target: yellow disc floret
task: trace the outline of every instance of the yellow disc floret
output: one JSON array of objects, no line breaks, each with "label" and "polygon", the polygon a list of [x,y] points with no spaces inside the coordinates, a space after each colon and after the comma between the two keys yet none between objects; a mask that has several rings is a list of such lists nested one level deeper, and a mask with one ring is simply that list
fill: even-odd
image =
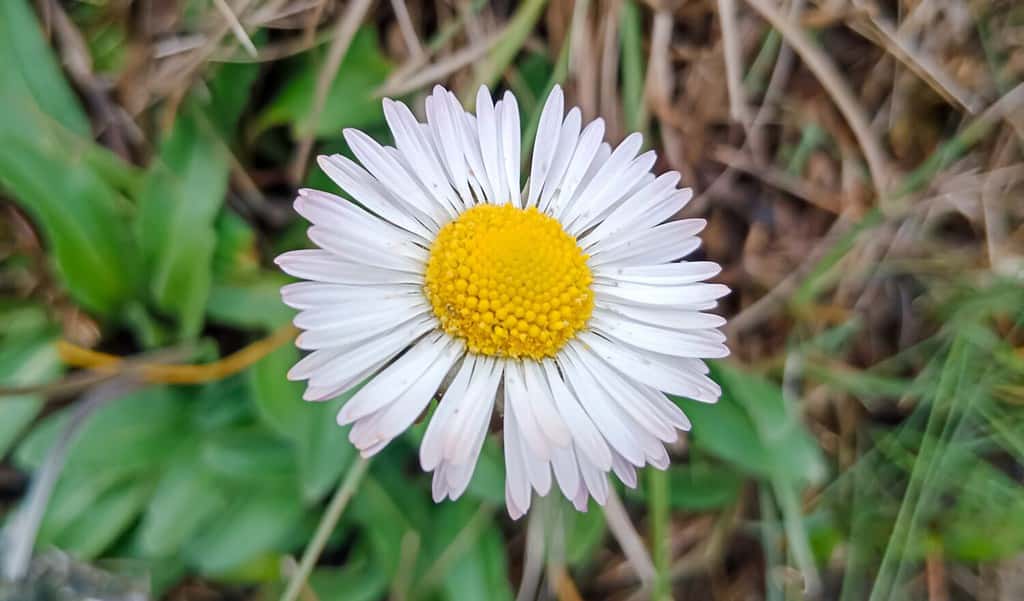
[{"label": "yellow disc floret", "polygon": [[540,358],[553,355],[585,325],[593,309],[592,276],[583,251],[557,221],[533,208],[519,209],[512,206],[479,205],[466,211],[441,229],[430,250],[425,280],[425,290],[434,312],[449,335],[464,338],[470,351],[491,356]]}]

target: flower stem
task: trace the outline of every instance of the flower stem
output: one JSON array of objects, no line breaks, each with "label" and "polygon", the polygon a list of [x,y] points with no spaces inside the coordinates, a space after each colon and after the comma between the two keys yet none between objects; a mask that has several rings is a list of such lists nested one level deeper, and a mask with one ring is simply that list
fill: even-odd
[{"label": "flower stem", "polygon": [[318,525],[313,538],[305,550],[298,568],[293,575],[280,601],[296,601],[301,590],[308,578],[325,547],[330,535],[334,530],[345,508],[355,492],[365,473],[369,463],[368,459],[360,458],[349,471],[332,498]]}]

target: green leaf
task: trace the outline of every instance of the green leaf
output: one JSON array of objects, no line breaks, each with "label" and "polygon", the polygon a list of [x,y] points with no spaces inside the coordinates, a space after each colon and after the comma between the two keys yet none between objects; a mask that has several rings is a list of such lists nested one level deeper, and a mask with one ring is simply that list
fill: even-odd
[{"label": "green leaf", "polygon": [[282,303],[280,292],[281,287],[292,281],[283,275],[271,272],[263,272],[258,277],[239,282],[230,282],[218,281],[213,283],[206,308],[207,315],[210,320],[222,324],[242,329],[273,330],[291,320],[296,312]]},{"label": "green leaf", "polygon": [[198,530],[227,506],[227,500],[216,479],[197,466],[195,453],[182,453],[159,480],[140,527],[139,542],[142,553],[151,556],[168,556],[176,553]]},{"label": "green leaf", "polygon": [[142,510],[151,491],[151,482],[145,479],[125,482],[112,488],[105,493],[73,522],[57,536],[56,541],[61,548],[83,559],[91,559],[97,557],[119,537],[135,520]]},{"label": "green leaf", "polygon": [[251,489],[242,494],[237,495],[234,503],[186,546],[185,555],[189,563],[208,575],[223,574],[278,547],[293,531],[299,528],[303,515],[301,502],[295,495],[277,488]]},{"label": "green leaf", "polygon": [[331,490],[342,474],[352,463],[356,454],[355,449],[347,439],[349,428],[338,427],[335,417],[342,404],[355,393],[355,389],[336,399],[325,403],[312,403],[302,400],[303,385],[288,380],[286,374],[300,357],[295,346],[288,345],[278,349],[252,367],[249,373],[249,382],[253,397],[263,422],[271,430],[293,443],[296,453],[303,496],[310,504],[319,501]]},{"label": "green leaf", "polygon": [[496,601],[510,601],[515,597],[510,585],[507,569],[507,559],[504,541],[499,530],[492,525],[483,531],[471,549],[464,553],[455,561],[444,580],[442,588],[442,597],[454,601],[461,601],[467,599],[486,599]]},{"label": "green leaf", "polygon": [[326,403],[304,403],[303,410],[307,417],[306,433],[296,442],[298,449],[298,459],[303,496],[309,502],[318,501],[328,494],[341,477],[352,465],[356,457],[355,447],[348,440],[350,426],[341,427],[336,424],[336,414],[344,403],[356,392],[357,388],[334,400]]},{"label": "green leaf", "polygon": [[247,427],[215,432],[203,441],[200,456],[200,463],[213,473],[237,482],[261,482],[279,487],[295,489],[294,475],[296,471],[294,455],[289,445],[261,428]]},{"label": "green leaf", "polygon": [[295,71],[296,75],[286,82],[278,95],[261,115],[257,122],[257,129],[262,130],[284,124],[291,124],[295,137],[312,130],[317,136],[339,135],[344,127],[364,128],[383,122],[383,113],[380,99],[374,97],[375,90],[383,84],[391,69],[391,64],[379,49],[376,28],[364,27],[356,33],[332,83],[322,112],[316,124],[311,123],[314,92],[324,53],[316,53],[316,60],[308,60]]},{"label": "green leaf", "polygon": [[[23,386],[48,382],[61,372],[61,364],[51,341],[46,340],[27,345],[23,343],[7,346],[0,350],[0,382],[4,386]],[[0,458],[4,457],[17,438],[39,413],[43,404],[43,399],[37,395],[0,397]]]},{"label": "green leaf", "polygon": [[[47,128],[40,128],[30,134],[16,133],[0,124],[0,182],[40,225],[58,271],[74,299],[88,309],[104,315],[112,315],[134,297],[137,278],[136,254],[129,233],[126,210],[119,193],[96,173],[76,148],[70,148]],[[8,107],[16,112],[21,109]]]},{"label": "green leaf", "polygon": [[712,366],[714,376],[723,388],[722,398],[718,404],[687,403],[676,398],[693,421],[693,437],[695,445],[736,465],[747,472],[762,478],[782,477],[792,482],[818,482],[824,475],[824,465],[820,448],[795,414],[790,410],[778,386],[758,376],[738,371],[719,362]]},{"label": "green leaf", "polygon": [[344,567],[337,568],[321,568],[314,571],[310,578],[310,587],[322,599],[334,599],[348,601],[373,601],[380,598],[387,589],[389,583],[385,576],[378,567],[371,563],[364,557],[346,558]]},{"label": "green leaf", "polygon": [[162,145],[159,156],[150,167],[140,204],[138,235],[149,272],[151,292],[158,308],[178,318],[180,335],[187,338],[195,337],[200,330],[211,285],[212,260],[216,242],[213,224],[224,198],[227,187],[229,163],[226,149],[198,109],[194,108],[178,116],[174,128]]},{"label": "green leaf", "polygon": [[[181,442],[185,418],[181,401],[171,389],[163,387],[151,387],[133,393],[111,402],[96,412],[88,421],[75,441],[71,445],[64,473],[78,472],[98,474],[104,472],[129,474],[150,469],[172,456]],[[34,429],[18,449],[15,457],[21,465],[33,469],[37,469],[60,431],[64,428],[70,409],[66,409],[50,416]]]},{"label": "green leaf", "polygon": [[602,508],[595,503],[591,503],[587,512],[578,512],[565,501],[563,511],[566,534],[566,559],[570,565],[584,565],[590,562],[593,555],[598,549],[605,536],[607,525]]},{"label": "green leaf", "polygon": [[[5,103],[14,95],[31,98],[45,114],[58,121],[61,126],[80,136],[91,136],[89,121],[64,77],[47,41],[43,37],[38,21],[25,0],[5,0],[0,6],[0,90]],[[20,113],[8,106],[3,120],[17,121],[23,117]]]},{"label": "green leaf", "polygon": [[424,492],[411,486],[403,476],[399,466],[389,463],[385,455],[375,459],[373,472],[365,477],[349,508],[350,517],[361,526],[372,551],[374,560],[389,577],[396,573],[401,555],[402,540],[408,531],[418,532],[422,541],[425,527],[429,520]]},{"label": "green leaf", "polygon": [[950,516],[937,522],[942,528],[942,542],[949,554],[964,562],[988,562],[1017,556],[1024,547],[1024,488],[1001,472],[984,462],[978,461],[964,479],[962,487],[956,497],[956,504]]},{"label": "green leaf", "polygon": [[670,485],[669,504],[673,508],[691,511],[707,511],[732,505],[738,498],[744,481],[740,475],[724,466],[714,466],[703,463],[689,465],[671,466],[668,473]]}]

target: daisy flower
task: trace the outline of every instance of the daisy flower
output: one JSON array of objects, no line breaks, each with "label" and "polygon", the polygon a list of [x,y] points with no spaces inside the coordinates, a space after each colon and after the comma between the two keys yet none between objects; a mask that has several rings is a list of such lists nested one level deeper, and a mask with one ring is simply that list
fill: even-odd
[{"label": "daisy flower", "polygon": [[366,381],[336,415],[339,425],[352,425],[349,438],[365,457],[377,453],[421,416],[440,389],[444,391],[423,436],[419,457],[423,469],[432,473],[434,501],[459,498],[469,483],[494,414],[502,417],[507,510],[514,519],[528,511],[533,491],[545,496],[555,484],[582,511],[591,497],[603,505],[609,493],[608,471],[630,487],[636,484],[636,469],[649,464],[664,470],[670,462],[666,448],[691,422],[666,393],[714,403],[721,393],[701,359],[727,356],[722,317],[707,313],[729,289],[704,281],[721,271],[715,262],[680,260],[697,249],[704,219],[669,220],[692,198],[691,189],[678,189],[679,173],[652,174],[655,152],[641,152],[641,136],[633,133],[614,149],[606,142],[601,118],[584,125],[578,107],[565,112],[563,92],[556,86],[542,108],[526,187],[520,181],[521,126],[516,98],[509,91],[495,104],[485,86],[478,91],[475,116],[463,109],[451,92],[437,86],[426,100],[426,122],[420,122],[404,104],[384,99],[384,112],[396,146],[382,146],[360,131],[349,129],[343,135],[359,163],[340,155],[319,156],[319,166],[352,200],[315,190],[301,190],[293,206],[312,224],[307,233],[317,249],[287,252],[276,259],[285,272],[304,281],[283,287],[283,301],[297,310],[298,348],[311,351],[289,371],[289,378],[307,381],[305,400],[330,400]]}]

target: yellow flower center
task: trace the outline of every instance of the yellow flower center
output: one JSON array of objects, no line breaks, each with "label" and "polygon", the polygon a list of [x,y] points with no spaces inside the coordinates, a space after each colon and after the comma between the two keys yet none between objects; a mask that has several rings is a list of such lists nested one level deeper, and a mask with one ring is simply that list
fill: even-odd
[{"label": "yellow flower center", "polygon": [[441,229],[430,250],[425,279],[425,291],[435,314],[448,334],[465,339],[470,352],[492,356],[540,358],[553,355],[583,327],[593,311],[592,275],[585,255],[574,238],[564,231],[558,221],[532,208],[523,210],[511,206],[479,205],[466,211]]}]

